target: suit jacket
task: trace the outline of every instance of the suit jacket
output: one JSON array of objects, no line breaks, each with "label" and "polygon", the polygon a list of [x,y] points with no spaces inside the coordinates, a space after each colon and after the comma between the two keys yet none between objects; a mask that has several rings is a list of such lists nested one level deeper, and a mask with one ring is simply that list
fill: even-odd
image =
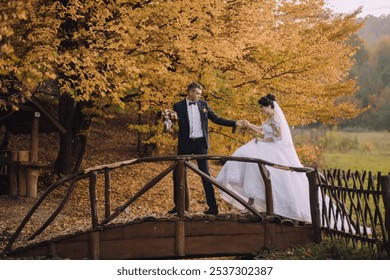
[{"label": "suit jacket", "polygon": [[[189,136],[190,131],[188,113],[186,99],[181,101],[174,104],[173,109],[177,113],[178,117],[179,132],[178,139],[178,152],[185,150],[183,149],[188,146],[190,141]],[[208,120],[209,119],[213,122],[219,125],[231,127],[235,127],[236,123],[235,120],[230,120],[219,117],[216,113],[214,113],[208,105],[206,101],[202,100],[197,100],[197,106],[200,112],[201,119],[203,132],[208,148],[210,147],[209,139]]]}]

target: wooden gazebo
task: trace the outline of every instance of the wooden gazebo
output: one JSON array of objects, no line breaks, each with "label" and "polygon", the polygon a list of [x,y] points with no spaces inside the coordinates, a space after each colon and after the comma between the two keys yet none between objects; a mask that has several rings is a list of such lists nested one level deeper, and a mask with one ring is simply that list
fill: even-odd
[{"label": "wooden gazebo", "polygon": [[[49,164],[39,162],[38,152],[39,134],[44,133],[53,132],[66,133],[66,130],[57,119],[44,104],[43,102],[32,96],[31,100],[18,104],[18,110],[13,110],[10,103],[4,110],[0,110],[0,127],[5,127],[4,137],[1,144],[0,153],[0,165],[1,169],[0,182],[0,194],[8,194],[12,196],[22,196],[35,197],[37,193],[37,182],[41,169],[49,166]],[[30,134],[30,149],[26,151],[9,150],[8,146],[8,134]]]}]

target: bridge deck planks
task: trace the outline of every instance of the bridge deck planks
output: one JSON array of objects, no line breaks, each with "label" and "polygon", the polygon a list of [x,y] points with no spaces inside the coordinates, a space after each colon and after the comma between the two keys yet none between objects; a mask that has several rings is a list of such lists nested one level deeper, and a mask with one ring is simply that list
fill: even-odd
[{"label": "bridge deck planks", "polygon": [[[268,246],[275,248],[287,248],[295,245],[307,243],[312,241],[312,227],[290,227],[271,223],[249,222],[225,221],[185,220],[185,257],[199,257],[250,254],[264,250]],[[156,221],[116,225],[112,225],[99,231],[99,250],[98,255],[100,259],[143,259],[176,258],[175,244],[175,220]],[[90,232],[64,237],[23,248],[17,248],[14,256],[37,257],[54,257],[70,259],[90,259]],[[272,228],[272,236],[266,236],[266,227]]]}]

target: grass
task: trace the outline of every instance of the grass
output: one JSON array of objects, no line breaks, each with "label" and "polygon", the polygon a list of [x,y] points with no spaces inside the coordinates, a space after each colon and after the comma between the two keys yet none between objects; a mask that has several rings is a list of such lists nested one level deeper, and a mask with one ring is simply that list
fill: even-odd
[{"label": "grass", "polygon": [[324,157],[324,168],[329,169],[337,169],[357,171],[361,171],[365,170],[368,171],[372,171],[374,174],[378,172],[385,174],[390,172],[390,154],[371,154],[361,155],[358,153],[352,153],[354,152],[347,153],[327,152],[325,151],[323,155]]},{"label": "grass", "polygon": [[270,260],[274,259],[295,260],[380,260],[387,259],[387,256],[385,252],[372,252],[365,248],[354,248],[351,244],[347,244],[342,240],[335,240],[325,239],[319,244],[311,243],[304,245],[291,248],[287,250],[283,249],[274,249],[270,248],[255,256],[254,259],[265,259]]},{"label": "grass", "polygon": [[373,172],[374,174],[378,172],[385,174],[390,172],[390,132],[358,131],[360,132],[338,130],[334,127],[333,129],[324,131],[319,129],[307,129],[299,130],[294,132],[294,140],[296,144],[312,144],[321,146],[323,151],[323,161],[321,164],[323,168],[329,169],[356,170],[360,171],[364,170]]}]

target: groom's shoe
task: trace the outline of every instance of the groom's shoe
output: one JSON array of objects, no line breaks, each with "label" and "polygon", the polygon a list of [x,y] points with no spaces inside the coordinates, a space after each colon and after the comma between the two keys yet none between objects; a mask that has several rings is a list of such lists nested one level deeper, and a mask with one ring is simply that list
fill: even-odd
[{"label": "groom's shoe", "polygon": [[175,206],[172,210],[168,211],[168,214],[176,214],[177,212],[177,210]]},{"label": "groom's shoe", "polygon": [[216,215],[214,216],[218,215],[218,208],[209,208],[208,210],[204,211],[204,215],[205,214]]}]

